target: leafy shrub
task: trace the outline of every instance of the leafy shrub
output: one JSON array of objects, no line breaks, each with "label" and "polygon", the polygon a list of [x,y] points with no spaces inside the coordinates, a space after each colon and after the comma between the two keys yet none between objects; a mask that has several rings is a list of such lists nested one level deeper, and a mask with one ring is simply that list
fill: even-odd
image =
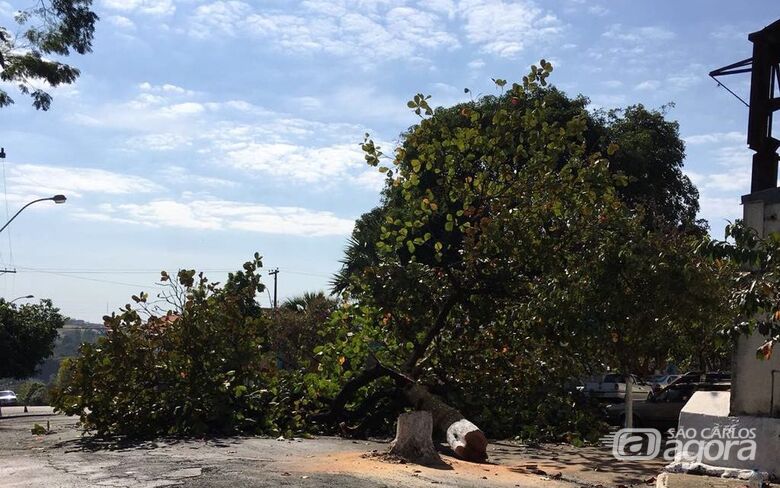
[{"label": "leafy shrub", "polygon": [[53,405],[68,415],[79,415],[85,429],[93,430],[100,436],[117,435],[140,437],[179,435],[227,434],[241,432],[277,434],[302,430],[303,416],[298,412],[307,404],[299,372],[293,371],[277,371],[268,336],[269,320],[262,316],[254,295],[263,290],[258,269],[262,266],[259,255],[253,261],[245,263],[243,271],[230,274],[224,286],[209,282],[203,275],[190,270],[180,271],[175,279],[163,272],[162,279],[173,291],[160,297],[177,308],[162,314],[148,303],[146,294],[132,297],[138,304],[138,311],[129,305],[118,314],[104,317],[108,333],[94,344],[83,344],[79,357],[64,364],[53,392]]},{"label": "leafy shrub", "polygon": [[46,386],[43,382],[35,380],[26,381],[20,385],[17,391],[17,396],[18,402],[22,405],[36,406],[43,405],[48,405],[48,395]]}]

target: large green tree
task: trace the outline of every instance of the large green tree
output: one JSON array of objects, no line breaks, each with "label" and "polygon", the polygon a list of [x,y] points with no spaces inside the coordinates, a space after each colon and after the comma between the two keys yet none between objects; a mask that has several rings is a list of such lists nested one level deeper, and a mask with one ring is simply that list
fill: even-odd
[{"label": "large green tree", "polygon": [[[437,385],[471,396],[457,405],[480,421],[495,417],[489,406],[511,408],[514,403],[502,401],[521,390],[527,393],[532,382],[518,382],[520,375],[505,374],[519,369],[542,372],[528,350],[542,351],[558,338],[533,326],[542,318],[528,313],[531,300],[543,289],[566,295],[565,281],[603,234],[602,227],[625,211],[614,182],[626,179],[610,171],[607,152],[591,151],[586,137],[589,117],[582,104],[571,104],[559,110],[560,92],[543,88],[552,66],[545,62],[533,68],[522,84],[514,84],[505,96],[483,99],[451,109],[432,110],[425,96],[417,95],[408,105],[422,116],[420,123],[406,133],[390,165],[382,167],[384,157],[369,138],[364,145],[368,161],[388,175],[384,208],[369,218],[381,221],[378,232],[359,224],[355,231],[378,235],[375,260],[367,259],[348,278],[347,292],[361,304],[363,313],[375,314],[376,330],[366,325],[373,320],[359,320],[360,328],[353,332],[367,335],[378,359],[435,391]],[[547,362],[546,377],[557,383],[572,372],[558,356]],[[347,364],[356,371],[363,363],[352,356]],[[540,394],[543,381],[539,374],[532,385]],[[488,430],[495,434],[506,434],[506,424]],[[494,387],[476,389],[479,380]],[[375,251],[368,245],[360,259]]]},{"label": "large green tree", "polygon": [[[553,86],[544,86],[523,97],[518,97],[511,92],[496,96],[487,96],[446,108],[438,107],[429,122],[436,127],[430,137],[440,137],[468,129],[473,130],[486,126],[490,121],[482,120],[482,125],[476,127],[464,113],[480,112],[491,113],[508,104],[518,112],[541,100],[544,104],[544,124],[564,125],[575,115],[585,123],[582,136],[586,153],[609,154],[608,167],[613,174],[621,176],[622,182],[615,189],[621,200],[631,208],[642,207],[645,226],[652,229],[681,230],[703,237],[706,223],[695,219],[699,209],[698,191],[682,170],[685,158],[684,143],[679,134],[679,123],[665,118],[668,107],[657,110],[649,110],[640,104],[607,111],[588,111],[589,100],[582,96],[572,98]],[[358,219],[345,251],[342,268],[334,277],[331,284],[334,292],[340,293],[346,289],[351,278],[379,260],[375,245],[379,238],[382,222],[390,207],[399,204],[398,188],[386,187],[383,204]],[[528,144],[523,139],[521,121],[515,118],[503,121],[509,131],[517,131],[518,137],[500,141],[506,152]],[[457,156],[463,158],[481,158],[481,148],[459,147]],[[418,130],[415,125],[403,138]]]},{"label": "large green tree", "polygon": [[59,329],[63,327],[66,320],[52,304],[51,300],[42,300],[37,304],[26,304],[19,307],[0,299],[0,377],[26,378],[33,375],[36,369],[45,358],[49,357],[52,353]]},{"label": "large green tree", "polygon": [[[685,150],[676,123],[665,120],[663,113],[636,106],[603,114],[588,113],[586,98],[571,99],[545,83],[553,67],[544,61],[517,85],[495,80],[501,94],[434,111],[427,97],[418,94],[408,104],[422,119],[406,133],[390,164],[368,136],[364,144],[367,161],[388,175],[383,204],[358,222],[341,271],[333,285],[361,304],[363,316],[356,328],[378,352],[356,350],[353,340],[346,343],[356,357],[373,355],[434,391],[445,392],[454,403],[493,434],[504,435],[549,424],[575,431],[588,421],[571,407],[575,400],[565,383],[594,369],[613,366],[631,370],[642,367],[633,358],[670,358],[673,346],[669,335],[708,314],[702,296],[690,293],[692,286],[712,271],[687,259],[704,231],[696,219],[698,193],[681,170]],[[357,373],[364,363],[345,353],[347,369]],[[362,394],[367,401],[379,388],[368,388]]]},{"label": "large green tree", "polygon": [[[42,0],[36,2],[30,7],[15,14],[16,26],[0,26],[0,80],[16,84],[20,92],[31,97],[35,108],[41,110],[49,110],[52,100],[51,95],[47,92],[47,88],[73,83],[81,73],[78,69],[54,58],[67,56],[73,52],[80,54],[91,53],[95,24],[99,17],[92,11],[92,0]],[[0,88],[0,107],[14,103],[13,98],[5,91]]]}]

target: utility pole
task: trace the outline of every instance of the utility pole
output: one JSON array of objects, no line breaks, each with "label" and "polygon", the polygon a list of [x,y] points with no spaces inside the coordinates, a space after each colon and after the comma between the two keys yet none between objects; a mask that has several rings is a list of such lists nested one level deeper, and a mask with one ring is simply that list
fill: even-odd
[{"label": "utility pole", "polygon": [[279,270],[277,267],[275,270],[269,271],[269,275],[273,275],[274,277],[274,282],[273,303],[273,309],[276,310],[277,308],[277,285]]},{"label": "utility pole", "polygon": [[[12,269],[2,268],[4,269],[0,269],[0,275],[8,273],[16,273],[16,269]],[[0,159],[4,160],[6,158],[6,154],[4,150],[4,147],[0,147]]]}]

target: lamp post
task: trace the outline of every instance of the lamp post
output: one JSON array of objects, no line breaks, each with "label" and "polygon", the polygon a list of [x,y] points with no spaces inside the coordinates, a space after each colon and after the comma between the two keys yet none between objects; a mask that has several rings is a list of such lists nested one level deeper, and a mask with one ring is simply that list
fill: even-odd
[{"label": "lamp post", "polygon": [[67,199],[64,195],[59,194],[51,197],[37,199],[30,202],[25,205],[10,218],[0,229],[0,233],[25,209],[31,205],[36,203],[50,200],[55,202],[56,204],[60,204],[65,203]]},{"label": "lamp post", "polygon": [[14,299],[9,302],[9,304],[11,304],[18,300],[23,299],[30,299],[35,297],[32,295],[27,295],[25,296],[21,296]]}]

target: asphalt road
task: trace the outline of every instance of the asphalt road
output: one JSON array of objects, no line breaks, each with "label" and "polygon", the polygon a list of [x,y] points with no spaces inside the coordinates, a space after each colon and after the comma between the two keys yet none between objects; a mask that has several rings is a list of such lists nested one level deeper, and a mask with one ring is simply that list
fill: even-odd
[{"label": "asphalt road", "polygon": [[[311,440],[282,440],[253,437],[178,441],[170,439],[124,446],[97,442],[81,435],[76,419],[52,414],[48,407],[36,407],[24,416],[19,408],[3,408],[4,417],[0,419],[0,487],[160,487],[171,486],[196,487],[269,487],[286,486],[344,488],[361,487],[481,487],[486,486],[566,488],[577,486],[649,486],[663,464],[659,462],[639,463],[618,463],[603,449],[575,449],[568,446],[545,446],[530,448],[511,443],[492,443],[489,452],[491,464],[466,463],[444,455],[445,469],[428,468],[409,464],[392,464],[364,455],[387,450],[387,443],[345,440],[337,438],[319,438]],[[46,427],[48,421],[51,431],[48,435],[33,435],[30,430],[36,423]]]}]

